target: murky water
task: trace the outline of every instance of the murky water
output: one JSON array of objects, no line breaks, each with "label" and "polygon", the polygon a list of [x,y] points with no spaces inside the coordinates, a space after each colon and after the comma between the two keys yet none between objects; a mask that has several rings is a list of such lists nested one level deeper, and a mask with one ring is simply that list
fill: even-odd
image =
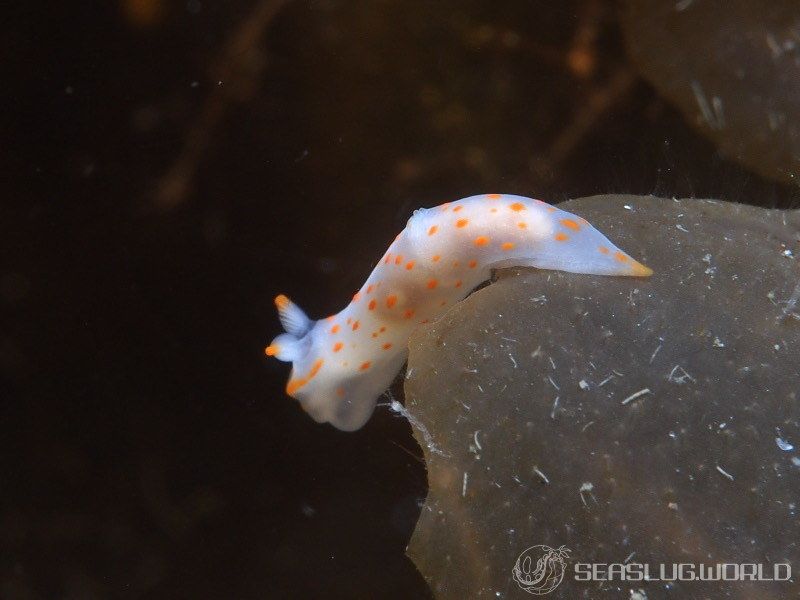
[{"label": "murky water", "polygon": [[315,425],[283,392],[288,368],[263,356],[263,348],[280,329],[271,299],[282,291],[317,319],[343,308],[414,209],[481,192],[507,192],[557,201],[607,192],[707,197],[770,206],[797,206],[797,189],[770,181],[726,160],[641,78],[627,55],[615,4],[596,0],[485,3],[474,0],[349,2],[117,0],[103,3],[29,7],[2,27],[11,73],[4,79],[12,110],[4,115],[6,183],[2,212],[0,298],[6,318],[0,332],[0,370],[4,400],[0,413],[0,598],[106,598],[425,597],[431,592],[404,553],[428,486],[422,455],[405,421],[382,407],[364,429],[350,434]]}]

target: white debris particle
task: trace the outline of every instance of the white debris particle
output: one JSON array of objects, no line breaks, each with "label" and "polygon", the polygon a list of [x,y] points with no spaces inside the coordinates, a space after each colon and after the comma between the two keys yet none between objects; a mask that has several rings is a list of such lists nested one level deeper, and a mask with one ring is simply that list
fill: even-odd
[{"label": "white debris particle", "polygon": [[719,348],[724,348],[725,344],[721,341],[719,337],[715,337],[713,341],[713,346]]},{"label": "white debris particle", "polygon": [[793,312],[800,299],[800,283],[798,283],[788,301],[787,300],[783,309],[783,317],[787,316],[790,314],[794,314]]},{"label": "white debris particle", "polygon": [[680,224],[676,224],[676,228],[681,231],[688,233],[689,232],[684,226]]},{"label": "white debris particle", "polygon": [[556,396],[555,400],[554,400],[551,412],[551,419],[555,419],[555,413],[557,409],[559,401],[560,396]]},{"label": "white debris particle", "polygon": [[434,442],[431,435],[423,423],[417,419],[399,402],[393,399],[390,404],[391,410],[405,417],[413,427],[419,430],[422,434],[427,447],[432,452],[444,457],[449,457],[449,455],[438,448]]},{"label": "white debris particle", "polygon": [[785,451],[790,451],[794,450],[794,446],[789,442],[779,437],[775,437],[775,441],[780,450]]},{"label": "white debris particle", "polygon": [[652,393],[649,388],[644,388],[632,394],[622,401],[620,404],[625,405],[642,396],[648,394]]},{"label": "white debris particle", "polygon": [[726,471],[721,467],[718,464],[716,467],[717,471],[730,480],[733,481],[734,479],[733,475],[732,475]]},{"label": "white debris particle", "polygon": [[662,347],[661,343],[655,350],[651,356],[649,362],[649,364],[652,364],[656,356]]},{"label": "white debris particle", "polygon": [[578,386],[579,384],[580,389],[584,390],[588,390],[590,386],[589,385],[584,379],[580,380]]},{"label": "white debris particle", "polygon": [[603,386],[610,381],[616,376],[612,373],[598,384],[598,387],[602,387]]},{"label": "white debris particle", "polygon": [[696,380],[680,365],[675,365],[670,373],[667,378],[667,381],[680,385],[684,384],[688,380],[696,384]]},{"label": "white debris particle", "polygon": [[792,464],[797,467],[800,467],[800,457],[794,456],[791,459]]},{"label": "white debris particle", "polygon": [[556,390],[560,390],[560,388],[554,381],[551,376],[546,377]]},{"label": "white debris particle", "polygon": [[678,504],[674,502],[670,502],[669,501],[668,506],[669,509],[677,511],[678,509]]},{"label": "white debris particle", "polygon": [[[630,595],[628,600],[648,600],[646,592],[643,588],[640,588],[635,590],[631,589],[629,591]],[[682,3],[686,3],[686,0],[685,1]]]},{"label": "white debris particle", "polygon": [[623,564],[626,564],[635,556],[636,552],[632,552],[624,559]]},{"label": "white debris particle", "polygon": [[579,494],[584,505],[584,506],[589,507],[585,500],[584,493],[588,493],[591,498],[596,501],[592,493],[593,488],[593,484],[590,482],[585,482],[581,484],[579,490]]},{"label": "white debris particle", "polygon": [[508,355],[512,363],[514,368],[518,368],[516,367],[518,366],[516,361],[510,352]]},{"label": "white debris particle", "polygon": [[534,466],[533,468],[533,472],[537,474],[544,482],[546,484],[550,484],[549,480],[545,474],[537,467],[539,466]]},{"label": "white debris particle", "polygon": [[632,206],[626,204],[626,205],[623,206],[624,209],[629,210],[633,210]]},{"label": "white debris particle", "polygon": [[482,447],[478,440],[478,434],[481,430],[476,430],[474,433],[473,438],[475,447],[479,450],[482,450]]},{"label": "white debris particle", "polygon": [[462,497],[465,497],[467,488],[468,480],[468,473],[464,471],[463,475],[462,492]]}]

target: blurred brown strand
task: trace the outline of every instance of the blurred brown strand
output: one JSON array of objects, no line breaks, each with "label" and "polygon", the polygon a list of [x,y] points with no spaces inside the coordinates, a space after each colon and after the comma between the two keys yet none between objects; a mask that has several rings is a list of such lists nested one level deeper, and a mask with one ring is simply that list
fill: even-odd
[{"label": "blurred brown strand", "polygon": [[176,161],[158,182],[153,201],[156,208],[165,211],[172,210],[186,201],[194,186],[194,180],[200,161],[211,143],[216,128],[231,104],[245,102],[252,97],[258,82],[266,66],[266,62],[259,46],[260,39],[269,25],[280,10],[289,0],[261,0],[228,40],[220,54],[212,63],[211,74],[212,80],[217,82],[196,119],[189,129],[184,145]]},{"label": "blurred brown strand", "polygon": [[121,6],[127,20],[132,25],[136,27],[152,27],[160,24],[166,12],[163,0],[121,0]]},{"label": "blurred brown strand", "polygon": [[590,94],[589,101],[574,116],[566,127],[561,131],[545,154],[534,161],[535,168],[539,173],[553,170],[560,166],[587,135],[599,119],[610,110],[631,90],[636,80],[635,74],[626,67],[620,67],[610,78],[606,84]]}]

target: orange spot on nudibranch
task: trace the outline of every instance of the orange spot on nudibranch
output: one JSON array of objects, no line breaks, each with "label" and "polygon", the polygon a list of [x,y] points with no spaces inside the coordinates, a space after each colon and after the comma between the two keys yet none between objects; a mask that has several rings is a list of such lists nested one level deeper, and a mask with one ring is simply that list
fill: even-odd
[{"label": "orange spot on nudibranch", "polygon": [[438,281],[435,279],[430,279],[426,284],[428,289],[434,289],[438,286]]},{"label": "orange spot on nudibranch", "polygon": [[462,281],[461,280],[457,280],[454,285],[454,287],[458,288],[461,287],[462,283]]},{"label": "orange spot on nudibranch", "polygon": [[414,316],[414,310],[412,309],[407,309],[404,313],[404,318],[408,319]]},{"label": "orange spot on nudibranch", "polygon": [[496,200],[501,198],[501,194],[496,194],[492,193],[494,194],[487,194],[487,198],[491,200]]},{"label": "orange spot on nudibranch", "polygon": [[459,205],[453,208],[453,212],[460,212],[458,211],[462,210],[463,206]]},{"label": "orange spot on nudibranch", "polygon": [[341,342],[337,342],[333,347],[333,352],[339,352],[344,346],[345,345]]},{"label": "orange spot on nudibranch", "polygon": [[600,253],[605,254],[609,254],[610,252],[610,251],[607,247],[603,246],[600,246],[598,249]]},{"label": "orange spot on nudibranch", "polygon": [[391,258],[391,253],[387,253],[387,254],[384,259],[384,264],[388,264],[390,262]]},{"label": "orange spot on nudibranch", "polygon": [[344,389],[340,387],[341,388],[337,388],[336,391],[337,396],[342,397],[344,397],[345,393],[345,391]]},{"label": "orange spot on nudibranch", "polygon": [[304,377],[292,379],[287,383],[286,390],[287,394],[291,395],[311,381],[317,374],[322,367],[324,362],[322,359],[318,359],[314,364],[308,374]]},{"label": "orange spot on nudibranch", "polygon": [[511,242],[506,242],[501,245],[501,248],[505,251],[512,250],[515,246],[515,244]]},{"label": "orange spot on nudibranch", "polygon": [[499,211],[498,210],[497,208],[491,208],[490,211],[491,213],[495,213]]},{"label": "orange spot on nudibranch", "polygon": [[265,348],[265,352],[266,356],[275,356],[279,351],[279,347],[276,345],[270,345]]},{"label": "orange spot on nudibranch", "polygon": [[447,302],[446,300],[442,300],[440,303],[440,306],[444,306],[448,303]]},{"label": "orange spot on nudibranch", "polygon": [[480,236],[476,238],[475,237],[474,244],[477,246],[481,247],[487,245],[490,241],[488,237],[484,236]]},{"label": "orange spot on nudibranch", "polygon": [[397,302],[397,296],[395,295],[391,295],[386,298],[386,304],[389,309],[393,308]]},{"label": "orange spot on nudibranch", "polygon": [[566,219],[561,219],[561,224],[566,227],[575,231],[577,231],[580,229],[580,225],[575,221],[571,219],[565,218]]},{"label": "orange spot on nudibranch", "polygon": [[521,229],[526,229],[527,227],[527,223],[523,222],[520,222],[516,225]]},{"label": "orange spot on nudibranch", "polygon": [[412,270],[414,266],[414,261],[409,261],[406,265],[406,269],[408,270]]},{"label": "orange spot on nudibranch", "polygon": [[622,262],[627,262],[630,258],[623,253],[619,251],[618,251],[614,253],[614,257],[617,261]]},{"label": "orange spot on nudibranch", "polygon": [[353,323],[352,328],[353,332],[354,331],[358,330],[360,326],[360,322],[357,320]]},{"label": "orange spot on nudibranch", "polygon": [[335,316],[336,315],[329,315],[331,316],[326,317],[326,321],[330,322],[334,320]]},{"label": "orange spot on nudibranch", "polygon": [[441,258],[440,255],[435,255],[432,257],[432,261],[434,262],[438,262],[440,259]]},{"label": "orange spot on nudibranch", "polygon": [[290,304],[288,297],[282,294],[280,294],[274,298],[274,303],[278,309],[282,309],[286,307]]},{"label": "orange spot on nudibranch", "polygon": [[461,228],[466,227],[469,221],[466,219],[458,219],[460,220],[456,221],[456,227]]},{"label": "orange spot on nudibranch", "polygon": [[371,284],[367,286],[366,293],[369,294],[373,291],[374,287],[375,286]]},{"label": "orange spot on nudibranch", "polygon": [[553,238],[557,241],[566,241],[569,239],[567,235],[562,232],[558,232]]},{"label": "orange spot on nudibranch", "polygon": [[368,305],[368,309],[370,310],[374,310],[376,307],[377,303],[375,299],[372,299]]},{"label": "orange spot on nudibranch", "polygon": [[359,368],[361,370],[365,370],[369,369],[371,365],[371,361],[366,361],[362,363]]},{"label": "orange spot on nudibranch", "polygon": [[391,343],[386,343],[381,347],[385,350],[391,349],[392,345]]},{"label": "orange spot on nudibranch", "polygon": [[475,260],[471,260],[468,265],[470,269],[471,268],[475,268],[477,265],[477,261]]},{"label": "orange spot on nudibranch", "polygon": [[438,230],[438,226],[434,225],[430,227],[428,231],[428,235],[431,236],[435,234]]},{"label": "orange spot on nudibranch", "polygon": [[340,328],[341,327],[337,324],[332,327],[331,326],[330,332],[331,334],[335,334],[339,332]]},{"label": "orange spot on nudibranch", "polygon": [[526,207],[522,203],[518,202],[516,202],[512,204],[508,207],[513,211],[518,212],[525,210]]},{"label": "orange spot on nudibranch", "polygon": [[354,294],[352,301],[354,303],[358,302],[361,296],[360,292],[358,292]]},{"label": "orange spot on nudibranch", "polygon": [[552,206],[549,206],[547,209],[548,212],[552,213],[557,211],[558,209]]},{"label": "orange spot on nudibranch", "polygon": [[397,255],[394,262],[397,265],[401,264],[403,262],[403,258],[402,255]]},{"label": "orange spot on nudibranch", "polygon": [[346,322],[349,326],[352,322],[352,318],[348,318]]},{"label": "orange spot on nudibranch", "polygon": [[385,326],[381,326],[383,327],[380,327],[379,332],[380,332],[382,333],[386,331],[386,327]]}]

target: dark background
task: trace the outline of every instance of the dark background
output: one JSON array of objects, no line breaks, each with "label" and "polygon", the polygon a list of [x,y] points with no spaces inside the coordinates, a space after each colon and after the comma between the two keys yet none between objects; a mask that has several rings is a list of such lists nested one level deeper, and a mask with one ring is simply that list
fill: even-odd
[{"label": "dark background", "polygon": [[280,331],[271,298],[286,292],[315,319],[342,309],[414,208],[483,192],[516,193],[556,201],[608,192],[720,198],[769,206],[797,206],[798,190],[761,179],[724,159],[640,78],[626,53],[615,4],[592,0],[483,2],[476,0],[286,1],[110,0],[26,5],[10,12],[0,32],[3,61],[3,199],[0,209],[0,378],[0,598],[128,598],[425,597],[428,588],[404,552],[426,491],[425,468],[408,424],[381,407],[361,432],[345,433],[314,424],[283,391],[289,366],[263,358],[263,347]]}]

